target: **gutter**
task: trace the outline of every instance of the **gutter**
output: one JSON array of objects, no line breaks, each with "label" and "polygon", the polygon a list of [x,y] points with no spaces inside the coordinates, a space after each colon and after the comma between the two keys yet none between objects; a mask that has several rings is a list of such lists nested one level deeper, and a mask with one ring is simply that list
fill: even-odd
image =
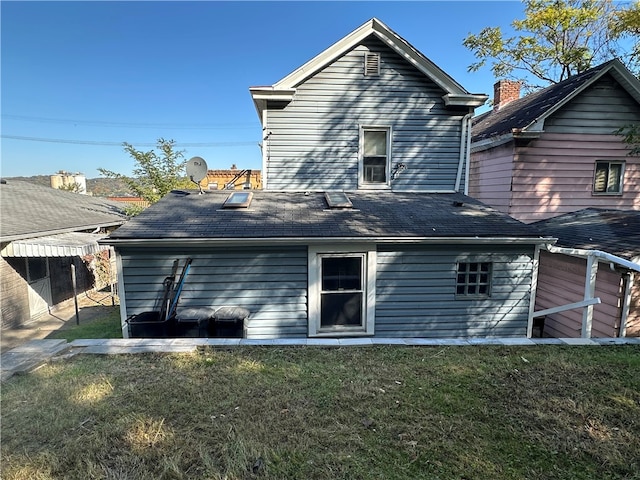
[{"label": "gutter", "polygon": [[231,243],[235,246],[262,246],[295,245],[358,243],[395,244],[426,244],[493,245],[541,245],[548,244],[552,239],[547,237],[411,237],[360,237],[307,237],[249,238],[141,238],[130,239],[106,238],[98,241],[99,244],[118,246],[151,248],[156,247],[179,247],[184,248],[190,246],[221,246],[228,247]]}]

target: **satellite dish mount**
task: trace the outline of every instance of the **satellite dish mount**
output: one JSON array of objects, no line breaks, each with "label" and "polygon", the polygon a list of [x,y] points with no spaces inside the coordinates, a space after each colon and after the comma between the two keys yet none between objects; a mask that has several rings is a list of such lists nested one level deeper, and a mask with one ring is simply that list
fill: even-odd
[{"label": "satellite dish mount", "polygon": [[199,194],[204,194],[204,191],[200,183],[207,175],[208,168],[206,162],[203,158],[195,156],[189,159],[186,165],[186,171],[187,175],[190,180],[198,185],[199,190]]}]

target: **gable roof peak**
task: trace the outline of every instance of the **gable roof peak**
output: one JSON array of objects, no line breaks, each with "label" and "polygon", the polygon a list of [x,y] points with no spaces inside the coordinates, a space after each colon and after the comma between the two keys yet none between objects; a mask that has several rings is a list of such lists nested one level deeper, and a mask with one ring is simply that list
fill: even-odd
[{"label": "gable roof peak", "polygon": [[476,151],[485,149],[510,140],[512,134],[517,131],[521,135],[538,135],[548,118],[606,75],[611,75],[634,100],[640,104],[640,80],[629,71],[620,60],[615,58],[564,80],[502,105],[498,109],[494,109],[474,117],[472,121],[472,150]]},{"label": "gable roof peak", "polygon": [[393,31],[377,18],[373,17],[356,29],[271,86],[249,88],[261,119],[266,100],[291,101],[298,86],[327,66],[355,47],[368,37],[372,35],[376,37],[436,84],[444,91],[443,97],[446,105],[463,106],[473,108],[483,105],[487,99],[487,95],[470,93],[451,77],[404,39]]}]

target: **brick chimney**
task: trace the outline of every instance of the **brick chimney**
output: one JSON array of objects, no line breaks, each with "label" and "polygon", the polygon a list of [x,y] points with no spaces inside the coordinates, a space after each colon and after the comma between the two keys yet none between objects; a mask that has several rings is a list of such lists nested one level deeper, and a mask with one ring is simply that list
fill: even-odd
[{"label": "brick chimney", "polygon": [[520,98],[520,94],[521,82],[510,80],[500,80],[494,84],[494,95],[493,108],[495,112],[509,103]]}]

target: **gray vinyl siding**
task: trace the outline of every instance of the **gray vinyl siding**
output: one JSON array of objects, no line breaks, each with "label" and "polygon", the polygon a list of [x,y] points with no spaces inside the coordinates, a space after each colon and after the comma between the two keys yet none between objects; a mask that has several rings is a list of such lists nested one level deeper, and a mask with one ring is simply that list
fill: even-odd
[{"label": "gray vinyl siding", "polygon": [[[283,109],[272,109],[267,112],[265,132],[268,137],[264,142],[268,188],[274,190],[322,190],[339,189],[352,190],[358,188],[359,126],[388,126],[392,128],[391,153],[392,166],[401,162],[408,168],[392,181],[393,190],[454,190],[459,159],[462,112],[446,110],[442,98],[445,92],[397,54],[378,40],[370,38],[361,45],[350,51],[299,86],[292,102]],[[368,51],[381,53],[381,73],[379,77],[363,75],[364,54]]]},{"label": "gray vinyl siding", "polygon": [[640,122],[640,106],[612,77],[607,75],[601,79],[545,121],[545,131],[551,133],[611,134],[623,125]]},{"label": "gray vinyl siding", "polygon": [[[465,247],[457,251],[448,246],[437,248],[407,248],[400,251],[378,250],[377,258],[376,319],[375,332],[377,337],[420,337],[437,338],[460,337],[526,337],[531,285],[533,247],[531,251],[515,248],[508,248],[498,252],[481,247]],[[492,278],[491,297],[484,299],[466,299],[456,298],[456,265],[458,261],[465,262],[492,262]]]},{"label": "gray vinyl siding", "polygon": [[247,326],[247,338],[266,338],[307,337],[307,247],[282,249],[263,248],[259,250],[241,249],[207,250],[173,252],[166,249],[120,249],[123,268],[127,316],[151,310],[159,310],[156,302],[162,295],[162,281],[170,274],[174,260],[180,257],[181,265],[188,256],[193,260],[180,297],[179,308],[235,306],[246,308],[251,312]]}]

